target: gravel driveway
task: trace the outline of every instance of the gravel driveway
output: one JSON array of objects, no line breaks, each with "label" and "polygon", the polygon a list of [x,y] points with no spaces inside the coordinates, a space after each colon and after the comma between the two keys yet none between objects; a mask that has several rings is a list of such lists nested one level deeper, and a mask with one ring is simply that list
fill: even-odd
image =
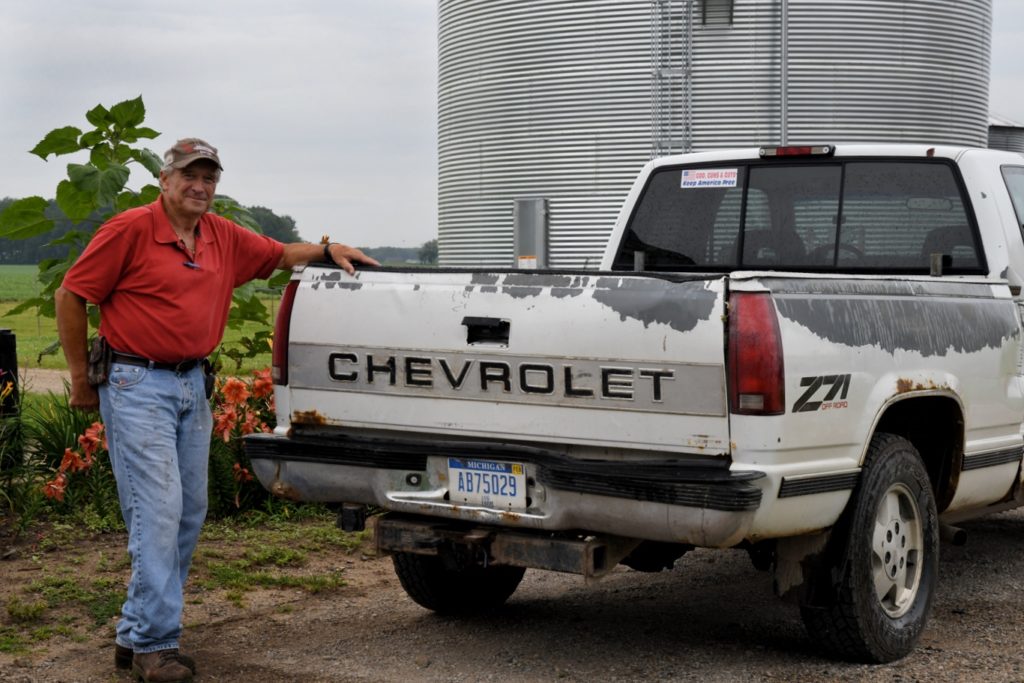
[{"label": "gravel driveway", "polygon": [[[483,618],[443,618],[420,608],[404,595],[386,557],[346,560],[347,588],[327,595],[299,595],[230,613],[211,610],[201,619],[186,612],[185,648],[197,657],[201,674],[196,681],[383,681],[878,681],[981,682],[1024,681],[1024,513],[1018,510],[965,525],[970,535],[966,547],[942,547],[939,589],[930,624],[916,652],[900,662],[880,667],[839,663],[821,657],[804,632],[796,606],[772,597],[769,575],[755,571],[744,552],[698,550],[683,557],[672,571],[648,575],[620,567],[606,578],[588,585],[579,577],[531,570],[505,608]],[[50,681],[128,681],[127,674],[113,674],[109,641],[70,645],[41,659],[10,662],[0,668],[0,681],[24,683]]]}]

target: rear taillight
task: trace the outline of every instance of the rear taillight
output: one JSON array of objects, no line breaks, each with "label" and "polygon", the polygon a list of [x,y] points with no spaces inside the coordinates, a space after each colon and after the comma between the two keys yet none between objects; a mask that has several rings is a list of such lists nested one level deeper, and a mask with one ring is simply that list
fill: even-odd
[{"label": "rear taillight", "polygon": [[287,286],[282,297],[275,324],[272,351],[272,377],[275,384],[284,385],[288,384],[288,351],[290,320],[296,292],[299,282],[298,280],[291,280]]},{"label": "rear taillight", "polygon": [[775,309],[769,294],[740,292],[730,295],[728,351],[728,376],[730,407],[732,413],[750,415],[776,415],[785,413],[784,370],[781,337]]}]

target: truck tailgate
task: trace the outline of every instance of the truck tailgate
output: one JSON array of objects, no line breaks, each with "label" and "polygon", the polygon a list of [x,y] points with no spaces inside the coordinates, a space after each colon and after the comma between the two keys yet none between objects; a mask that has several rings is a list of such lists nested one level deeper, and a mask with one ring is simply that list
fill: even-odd
[{"label": "truck tailgate", "polygon": [[287,404],[292,424],[315,424],[494,439],[577,444],[598,447],[715,454],[729,451],[724,359],[725,276],[671,276],[580,273],[361,270],[354,278],[337,269],[310,267],[303,271],[294,304],[289,346]]}]

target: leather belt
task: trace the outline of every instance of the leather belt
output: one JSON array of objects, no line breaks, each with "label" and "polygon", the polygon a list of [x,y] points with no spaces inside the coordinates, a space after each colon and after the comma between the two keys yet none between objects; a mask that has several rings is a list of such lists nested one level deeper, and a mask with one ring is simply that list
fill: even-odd
[{"label": "leather belt", "polygon": [[137,366],[146,367],[153,369],[168,370],[180,373],[187,372],[202,363],[203,359],[188,359],[173,363],[159,362],[150,360],[143,357],[123,353],[114,351],[112,354],[112,362],[121,363]]}]

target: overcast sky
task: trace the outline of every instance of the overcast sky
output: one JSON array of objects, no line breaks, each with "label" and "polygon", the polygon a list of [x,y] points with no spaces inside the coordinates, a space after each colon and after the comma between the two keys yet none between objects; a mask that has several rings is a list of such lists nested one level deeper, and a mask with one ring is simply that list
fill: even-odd
[{"label": "overcast sky", "polygon": [[[416,246],[436,236],[436,130],[437,0],[219,0],[203,3],[172,3],[147,0],[0,0],[0,196],[52,195],[69,161],[83,161],[71,155],[44,162],[27,152],[51,129],[68,125],[86,128],[84,113],[97,104],[110,105],[142,94],[147,108],[146,125],[164,134],[146,145],[161,155],[178,137],[199,135],[219,148],[225,170],[219,190],[246,205],[263,205],[294,218],[304,239],[318,240],[321,234],[359,246]],[[1024,124],[1024,82],[1020,46],[1024,44],[1024,0],[994,0],[991,112]],[[136,172],[129,186],[137,188],[150,180]]]}]

